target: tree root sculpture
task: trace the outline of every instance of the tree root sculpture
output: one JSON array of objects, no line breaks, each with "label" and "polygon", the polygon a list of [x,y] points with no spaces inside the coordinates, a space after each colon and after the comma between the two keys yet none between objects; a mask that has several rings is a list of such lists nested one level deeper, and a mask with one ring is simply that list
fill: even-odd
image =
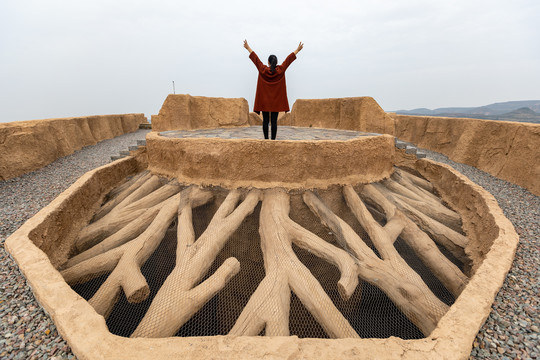
[{"label": "tree root sculpture", "polygon": [[173,337],[185,323],[211,299],[223,289],[240,270],[240,262],[234,257],[227,258],[212,275],[208,271],[231,236],[262,201],[259,219],[259,231],[265,274],[230,330],[229,336],[256,336],[264,330],[265,336],[288,336],[292,291],[331,338],[355,338],[359,335],[340,311],[308,268],[299,259],[293,249],[293,244],[337,267],[340,275],[337,285],[339,296],[347,302],[362,279],[380,289],[424,335],[429,335],[449,308],[430,289],[419,275],[407,263],[393,244],[399,236],[426,266],[455,297],[459,296],[468,280],[464,273],[438,249],[438,243],[463,262],[469,261],[465,251],[468,241],[461,231],[461,217],[444,205],[429,182],[404,170],[397,169],[392,177],[379,183],[358,187],[344,186],[340,189],[345,202],[339,211],[351,212],[368,235],[374,250],[313,191],[304,191],[301,198],[311,211],[336,236],[337,244],[330,244],[290,217],[291,195],[283,189],[230,190],[202,234],[196,239],[193,221],[193,208],[209,203],[214,197],[212,190],[193,186],[185,187],[172,180],[167,183],[148,172],[139,173],[108,194],[107,201],[94,216],[94,221],[82,230],[74,245],[76,253],[63,265],[61,273],[70,285],[79,284],[105,274],[110,274],[89,301],[97,312],[107,318],[123,292],[130,303],[137,303],[149,298],[150,288],[140,269],[161,243],[168,228],[177,219],[177,242],[175,267],[167,277],[131,337]]},{"label": "tree root sculpture", "polygon": [[[377,184],[373,184],[379,191],[396,205],[403,213],[417,224],[420,229],[427,233],[438,243],[444,247],[449,251],[459,260],[465,264],[468,260],[465,251],[468,241],[467,237],[452,229],[457,227],[456,221],[447,222],[443,220],[439,216],[445,208],[440,201],[435,201],[431,195],[424,195],[417,188],[415,192],[397,182],[390,180],[383,181],[384,186]],[[451,216],[459,219],[459,215],[456,214]],[[444,212],[451,214],[449,208]]]},{"label": "tree root sculpture", "polygon": [[304,192],[304,200],[310,209],[320,218],[321,222],[332,230],[340,244],[344,248],[358,261],[357,272],[358,276],[382,290],[427,337],[435,327],[438,321],[446,312],[449,307],[438,299],[421,279],[418,274],[408,266],[394,248],[393,243],[406,224],[399,213],[390,218],[387,224],[384,228],[375,221],[361,201],[352,186],[344,186],[344,193],[345,198],[352,211],[370,236],[373,243],[381,255],[382,259],[377,256],[348,224],[332,212],[313,192]]},{"label": "tree root sculpture", "polygon": [[[172,181],[167,184],[162,186],[159,178],[155,175],[150,177],[132,193],[119,203],[106,214],[98,220],[90,224],[85,228],[81,232],[76,242],[76,249],[79,253],[95,245],[108,236],[109,236],[143,215],[147,209],[156,206],[160,207],[166,199],[179,192],[181,188],[177,181]],[[103,208],[108,207],[106,203]],[[147,179],[144,176],[141,180]]]},{"label": "tree root sculpture", "polygon": [[264,328],[266,336],[289,336],[289,317],[291,290],[295,293],[307,309],[332,338],[347,338],[358,337],[358,335],[345,318],[338,310],[315,278],[296,256],[292,248],[292,243],[310,251],[336,265],[341,270],[341,278],[338,284],[342,298],[348,299],[358,284],[355,264],[352,258],[344,251],[329,244],[293,221],[289,217],[289,196],[284,190],[272,189],[264,192],[260,218],[260,231],[266,276],[251,297],[229,334],[234,335],[258,335]]},{"label": "tree root sculpture", "polygon": [[231,277],[237,274],[240,268],[240,264],[237,259],[232,257],[227,259],[210,278],[198,285],[197,284],[207,272],[215,258],[226,242],[242,222],[253,210],[260,200],[260,190],[254,190],[250,191],[243,202],[235,208],[242,193],[238,190],[232,190],[221,205],[203,234],[195,242],[195,237],[192,222],[192,205],[189,199],[183,200],[178,208],[178,238],[176,266],[167,278],[153,300],[147,312],[132,335],[132,337],[162,337],[173,336],[180,328],[186,322],[209,300],[224,287]]},{"label": "tree root sculpture", "polygon": [[[455,297],[459,295],[467,283],[468,279],[455,264],[442,254],[431,238],[427,234],[420,230],[416,224],[410,219],[405,216],[400,217],[406,222],[399,236],[412,248],[420,259]],[[379,191],[376,186],[369,184],[362,188],[361,195],[363,199],[382,211],[388,219],[401,211]]]},{"label": "tree root sculpture", "polygon": [[[413,198],[405,196],[399,193],[393,194],[403,202],[417,209],[423,213],[428,215],[435,220],[456,231],[460,231],[462,226],[461,221],[461,217],[457,213],[443,205],[441,201],[437,197],[437,201],[433,201],[433,194],[427,191],[422,188],[418,188],[413,181],[409,181],[408,177],[412,177],[412,175],[398,177],[394,172],[393,178],[399,179],[398,183],[408,189],[414,189],[414,192],[417,196]],[[393,180],[388,180],[386,184]],[[403,170],[401,173],[405,173]]]},{"label": "tree root sculpture", "polygon": [[111,210],[124,201],[128,196],[132,194],[143,184],[153,176],[148,171],[144,171],[134,176],[128,181],[123,184],[117,188],[112,190],[108,195],[108,200],[99,210],[94,216],[92,220],[96,221],[100,219],[104,216],[108,214]]},{"label": "tree root sculpture", "polygon": [[107,318],[118,298],[122,288],[129,302],[137,303],[146,299],[149,293],[149,287],[144,277],[140,271],[140,268],[157,248],[162,240],[168,227],[174,219],[177,212],[179,201],[187,202],[192,206],[199,206],[209,201],[212,197],[211,193],[199,189],[193,190],[189,188],[170,198],[164,202],[154,219],[145,231],[133,240],[121,246],[89,259],[63,271],[62,274],[67,283],[76,283],[106,273],[111,272],[107,279],[89,301],[96,311]]},{"label": "tree root sculpture", "polygon": [[[126,179],[123,183],[119,185],[108,193],[106,197],[106,202],[108,202],[112,200],[122,193],[136,182],[140,182],[138,181],[144,176],[147,180],[151,175],[149,170],[144,170]],[[129,191],[127,195],[129,195],[129,193],[133,192],[133,190]]]}]

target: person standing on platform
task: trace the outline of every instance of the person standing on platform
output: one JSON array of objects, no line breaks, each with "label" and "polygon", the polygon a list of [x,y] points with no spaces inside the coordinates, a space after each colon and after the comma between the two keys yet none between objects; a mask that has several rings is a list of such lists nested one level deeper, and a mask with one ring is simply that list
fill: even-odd
[{"label": "person standing on platform", "polygon": [[277,65],[278,61],[276,55],[270,55],[268,59],[268,66],[264,65],[253,50],[249,46],[247,40],[244,40],[244,46],[249,52],[249,57],[255,65],[259,73],[258,77],[254,107],[254,112],[263,114],[263,132],[265,139],[268,139],[268,126],[271,121],[271,139],[275,141],[277,133],[277,120],[279,112],[290,112],[287,96],[285,74],[286,69],[296,58],[297,53],[303,49],[303,42],[300,42],[296,50],[289,55],[281,65]]}]

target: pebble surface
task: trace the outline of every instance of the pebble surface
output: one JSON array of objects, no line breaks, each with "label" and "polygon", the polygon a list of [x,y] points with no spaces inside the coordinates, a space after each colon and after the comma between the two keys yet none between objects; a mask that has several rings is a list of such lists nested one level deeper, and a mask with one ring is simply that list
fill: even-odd
[{"label": "pebble surface", "polygon": [[470,359],[500,359],[504,360],[525,359],[540,359],[540,348],[539,329],[540,325],[539,306],[540,282],[540,198],[521,187],[500,179],[473,167],[451,161],[442,154],[422,149],[429,159],[448,164],[477,184],[481,186],[493,195],[506,216],[512,223],[520,238],[513,264],[502,287],[499,291],[492,306],[492,310],[473,343]]},{"label": "pebble surface", "polygon": [[116,155],[122,150],[127,150],[130,145],[136,145],[137,140],[143,140],[150,130],[138,130],[138,131],[100,142],[96,145],[85,147],[42,168],[15,178],[0,182],[0,283],[2,287],[0,294],[0,359],[76,359],[68,344],[60,336],[54,324],[35,299],[31,290],[16,264],[5,250],[4,245],[5,239],[72,184],[86,172],[110,162],[110,157]]},{"label": "pebble surface", "polygon": [[[9,257],[4,248],[5,239],[25,222],[88,171],[110,162],[110,157],[144,139],[149,130],[139,130],[82,149],[33,172],[0,183],[0,281],[2,288],[0,295],[0,333],[0,359],[75,359],[71,349],[58,333],[53,323],[36,300],[14,261]],[[540,359],[539,338],[540,323],[538,313],[539,276],[540,198],[520,187],[496,178],[473,167],[453,162],[443,155],[423,149],[429,159],[448,164],[494,195],[505,214],[514,225],[521,238],[513,265],[503,286],[496,297],[491,313],[474,341],[470,359]],[[321,139],[336,139],[333,130],[310,129],[302,135],[292,128],[288,138],[287,127],[279,126],[277,139],[288,139],[309,140],[308,136],[315,136]],[[258,138],[262,137],[259,126],[250,130]],[[240,138],[255,137],[244,132],[234,136]],[[210,133],[198,136],[213,137],[217,135]],[[228,134],[221,137],[232,138]]]},{"label": "pebble surface", "polygon": [[[277,133],[277,140],[308,140],[312,141],[325,140],[335,140],[346,141],[364,136],[381,135],[374,133],[368,133],[356,131],[318,128],[310,128],[286,126],[279,126]],[[225,128],[211,129],[179,130],[164,131],[159,133],[161,136],[173,138],[210,138],[233,139],[265,139],[260,126],[252,126],[248,127]]]}]

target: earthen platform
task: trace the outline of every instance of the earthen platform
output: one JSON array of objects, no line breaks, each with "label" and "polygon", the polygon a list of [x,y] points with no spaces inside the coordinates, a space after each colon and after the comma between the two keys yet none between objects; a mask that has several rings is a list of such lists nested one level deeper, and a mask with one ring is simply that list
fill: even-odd
[{"label": "earthen platform", "polygon": [[226,188],[247,187],[267,188],[280,187],[289,189],[308,188],[325,188],[331,184],[337,185],[368,183],[381,180],[391,175],[394,162],[395,149],[393,136],[354,131],[293,127],[287,126],[278,127],[278,140],[274,141],[263,139],[261,128],[257,126],[247,127],[168,131],[159,133],[153,132],[147,135],[148,168],[154,173],[177,179],[181,182],[203,185],[221,186]]}]

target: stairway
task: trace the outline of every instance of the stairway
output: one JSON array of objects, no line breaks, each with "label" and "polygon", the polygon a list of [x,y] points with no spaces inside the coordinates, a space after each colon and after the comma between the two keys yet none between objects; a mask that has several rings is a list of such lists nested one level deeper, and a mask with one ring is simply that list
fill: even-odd
[{"label": "stairway", "polygon": [[111,161],[115,161],[125,157],[129,156],[131,151],[133,151],[138,150],[141,146],[145,146],[146,144],[146,140],[137,140],[137,143],[138,144],[129,146],[127,150],[120,151],[119,155],[115,155],[111,156]]},{"label": "stairway", "polygon": [[414,155],[418,158],[424,158],[426,157],[426,153],[422,151],[419,151],[417,147],[413,144],[409,142],[404,141],[397,138],[395,138],[395,147],[399,149],[404,149],[406,154],[410,154]]}]

